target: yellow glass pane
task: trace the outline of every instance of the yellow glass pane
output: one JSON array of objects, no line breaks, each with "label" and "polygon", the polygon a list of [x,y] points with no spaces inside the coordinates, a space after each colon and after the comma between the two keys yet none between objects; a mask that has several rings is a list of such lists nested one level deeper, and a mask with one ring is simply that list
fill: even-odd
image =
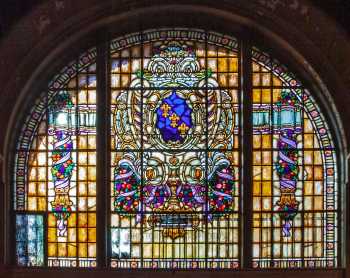
[{"label": "yellow glass pane", "polygon": [[37,179],[37,167],[31,167],[29,170],[29,180],[36,181]]},{"label": "yellow glass pane", "polygon": [[253,135],[253,148],[260,148],[261,146],[261,136],[259,135]]},{"label": "yellow glass pane", "polygon": [[92,181],[96,180],[96,167],[88,167],[88,180]]},{"label": "yellow glass pane", "polygon": [[313,127],[311,121],[308,119],[304,119],[304,132],[307,133],[312,133],[313,131]]},{"label": "yellow glass pane", "polygon": [[54,215],[50,213],[49,215],[48,213],[48,227],[56,227],[56,219]]},{"label": "yellow glass pane", "polygon": [[83,227],[87,227],[88,222],[86,221],[88,221],[87,217],[87,213],[79,213],[78,216],[78,226],[82,228]]},{"label": "yellow glass pane", "polygon": [[96,149],[96,136],[94,135],[89,135],[88,138],[88,148],[91,149]]},{"label": "yellow glass pane", "polygon": [[121,87],[128,87],[130,83],[130,76],[127,74],[122,74],[121,77]]},{"label": "yellow glass pane", "polygon": [[68,244],[68,257],[76,257],[77,250],[76,245],[70,244]]},{"label": "yellow glass pane", "polygon": [[261,92],[261,102],[263,103],[267,103],[265,104],[271,103],[271,93],[270,89],[263,89]]},{"label": "yellow glass pane", "polygon": [[261,144],[262,148],[269,148],[273,147],[271,145],[271,135],[265,134],[264,134],[260,137],[262,137],[262,142]]},{"label": "yellow glass pane", "polygon": [[323,196],[317,196],[315,197],[314,198],[314,209],[317,210],[322,210],[323,208]]},{"label": "yellow glass pane", "polygon": [[48,256],[57,256],[57,247],[56,243],[48,243]]},{"label": "yellow glass pane", "polygon": [[78,251],[79,249],[78,254],[79,252],[78,256],[81,257],[87,257],[87,244],[85,243],[79,243],[78,246]]},{"label": "yellow glass pane", "polygon": [[218,58],[218,71],[221,72],[227,72],[228,70],[228,63],[227,58]]},{"label": "yellow glass pane", "polygon": [[253,103],[260,103],[261,101],[261,90],[259,89],[253,89]]},{"label": "yellow glass pane", "polygon": [[94,213],[88,213],[88,226],[91,227],[96,227],[96,214]]},{"label": "yellow glass pane", "polygon": [[314,166],[314,179],[317,180],[322,180],[323,178],[323,170],[322,166]]},{"label": "yellow glass pane", "polygon": [[46,209],[46,198],[44,197],[39,197],[37,200],[37,209],[40,211],[45,211]]},{"label": "yellow glass pane", "polygon": [[66,257],[67,255],[67,244],[65,243],[60,242],[56,245],[59,245],[57,246],[58,250],[58,256],[62,257]]},{"label": "yellow glass pane", "polygon": [[78,238],[79,242],[83,242],[87,241],[87,229],[85,228],[79,228],[78,231]]},{"label": "yellow glass pane", "polygon": [[225,87],[228,86],[227,83],[227,75],[223,74],[219,74],[218,78],[219,80],[218,79],[219,83],[219,86]]},{"label": "yellow glass pane", "polygon": [[96,242],[96,228],[89,228],[88,231],[88,241],[91,242]]},{"label": "yellow glass pane", "polygon": [[229,71],[232,72],[238,72],[238,59],[236,58],[230,58],[229,61]]},{"label": "yellow glass pane", "polygon": [[307,182],[305,181],[303,185],[304,193],[306,195],[312,195],[313,193],[313,182]]},{"label": "yellow glass pane", "polygon": [[76,225],[76,213],[72,213],[68,219],[68,226],[71,227],[75,227]]},{"label": "yellow glass pane", "polygon": [[260,65],[255,62],[252,63],[253,72],[257,72],[260,71]]},{"label": "yellow glass pane", "polygon": [[260,195],[261,193],[261,183],[259,182],[253,182],[253,195]]},{"label": "yellow glass pane", "polygon": [[253,180],[261,180],[261,167],[255,166],[253,166]]},{"label": "yellow glass pane", "polygon": [[323,163],[322,160],[321,152],[319,151],[315,151],[314,154],[314,164],[319,165],[321,165]]},{"label": "yellow glass pane", "polygon": [[313,134],[304,134],[304,147],[307,148],[312,148],[313,146]]},{"label": "yellow glass pane", "polygon": [[275,76],[273,76],[273,85],[276,86],[282,86],[282,82],[281,79]]},{"label": "yellow glass pane", "polygon": [[278,101],[280,100],[281,92],[283,90],[279,89],[273,89],[273,101],[272,99],[273,103],[279,102]]},{"label": "yellow glass pane", "polygon": [[272,194],[272,186],[271,182],[263,182],[262,185],[262,195],[265,196],[271,196]]},{"label": "yellow glass pane", "polygon": [[56,228],[48,228],[48,241],[51,242],[56,242],[57,240],[57,232]]}]

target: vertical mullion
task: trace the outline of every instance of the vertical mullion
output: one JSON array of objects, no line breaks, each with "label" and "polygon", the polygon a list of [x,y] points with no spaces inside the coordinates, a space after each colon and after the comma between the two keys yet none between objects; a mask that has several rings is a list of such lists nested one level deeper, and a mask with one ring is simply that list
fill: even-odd
[{"label": "vertical mullion", "polygon": [[[206,118],[205,127],[205,159],[205,185],[206,191],[205,189],[207,204],[205,207],[205,267],[207,270],[209,265],[208,262],[209,252],[208,248],[209,242],[208,219],[210,211],[210,205],[208,204],[209,198],[209,189],[208,172],[209,140],[209,133],[208,126],[209,122],[208,118],[209,112],[209,107],[208,80],[208,74],[206,74],[205,77],[205,116],[206,114],[205,120]],[[205,30],[205,68],[207,71],[208,67],[208,32],[209,31]],[[211,242],[211,249],[213,246],[213,242]]]},{"label": "vertical mullion", "polygon": [[[144,182],[144,152],[145,154],[144,145],[144,139],[143,141],[144,134],[143,121],[144,117],[143,112],[144,104],[143,100],[144,96],[144,76],[142,73],[141,78],[141,90],[140,111],[141,115],[140,134],[140,152],[141,158],[140,156],[141,166],[141,176],[140,199],[141,207],[140,212],[136,211],[136,214],[139,213],[141,214],[141,239],[140,237],[141,242],[140,247],[141,245],[140,255],[141,259],[140,260],[140,264],[141,268],[144,268],[144,238],[143,234],[144,228],[144,223],[143,219],[148,216],[144,210],[143,196]],[[145,57],[144,46],[144,34],[142,30],[144,29],[140,28],[141,40],[141,70],[144,71],[144,61]],[[152,245],[153,247],[154,235],[154,227],[152,227]],[[153,263],[153,252],[152,254],[152,265]]]},{"label": "vertical mullion", "polygon": [[110,186],[110,163],[109,159],[110,155],[110,123],[109,116],[110,105],[108,74],[109,62],[108,64],[109,44],[105,35],[102,42],[97,45],[97,59],[96,63],[97,79],[97,124],[96,128],[97,136],[97,167],[97,207],[96,211],[97,227],[97,263],[98,267],[106,267],[108,262],[108,250],[111,248],[107,248],[106,239],[108,236],[108,230],[107,226],[109,215],[109,211],[110,201],[106,202],[106,198],[109,200],[109,196],[107,196]]},{"label": "vertical mullion", "polygon": [[242,194],[243,198],[242,203],[241,221],[243,221],[243,226],[241,238],[242,246],[241,245],[242,255],[241,259],[243,268],[252,268],[252,224],[253,220],[252,203],[252,182],[253,178],[252,161],[253,133],[253,129],[252,118],[253,114],[252,99],[252,71],[251,48],[249,41],[245,40],[241,40],[241,47],[240,57],[241,61],[241,92],[243,117],[242,122],[242,133],[243,135],[241,140],[242,148]]}]

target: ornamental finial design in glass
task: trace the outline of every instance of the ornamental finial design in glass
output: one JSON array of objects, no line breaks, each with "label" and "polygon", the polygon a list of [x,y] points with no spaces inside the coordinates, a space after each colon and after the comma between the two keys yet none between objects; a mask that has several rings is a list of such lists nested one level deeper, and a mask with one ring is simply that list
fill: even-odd
[{"label": "ornamental finial design in glass", "polygon": [[51,202],[52,210],[57,220],[57,230],[58,236],[67,236],[67,219],[70,217],[72,202],[69,197],[70,181],[75,164],[73,163],[71,151],[73,147],[73,143],[71,137],[72,116],[73,103],[71,97],[68,92],[59,92],[53,99],[49,107],[49,134],[53,134],[54,138],[52,157],[52,163],[51,172],[54,185],[55,196],[53,201]]},{"label": "ornamental finial design in glass", "polygon": [[[218,89],[219,85],[211,70],[202,69],[195,52],[189,43],[178,41],[169,41],[154,46],[152,55],[144,69],[140,70],[130,84],[130,89],[121,92],[117,98],[115,115],[116,149],[126,149],[116,160],[114,192],[114,208],[120,215],[135,212],[137,221],[141,221],[141,211],[185,213],[186,216],[170,215],[149,216],[143,214],[150,226],[163,227],[162,236],[173,238],[184,236],[187,229],[195,229],[198,225],[198,221],[220,217],[234,207],[233,198],[236,184],[234,180],[234,171],[225,153],[217,150],[233,148],[233,141],[230,131],[234,129],[234,113],[230,97],[227,91]],[[214,150],[209,155],[197,149],[205,149],[206,145]],[[208,211],[208,215],[203,214],[191,215],[195,211]],[[143,152],[132,152],[132,150],[143,148]],[[141,190],[141,179],[145,185]],[[142,139],[140,129],[144,130]],[[145,176],[141,177],[141,168]],[[211,133],[206,137],[209,129]],[[222,139],[217,141],[218,135]],[[151,149],[157,151],[145,151]],[[206,183],[208,188],[206,193]]]},{"label": "ornamental finial design in glass", "polygon": [[282,230],[283,236],[288,237],[290,236],[291,223],[296,215],[298,211],[299,202],[295,198],[299,173],[297,142],[297,135],[302,132],[301,125],[300,105],[296,96],[291,92],[286,90],[281,92],[280,100],[277,103],[277,116],[278,114],[277,125],[279,130],[278,149],[278,161],[276,165],[276,170],[279,177],[280,190],[281,194],[279,201],[276,204],[280,213],[280,215],[284,222]]}]

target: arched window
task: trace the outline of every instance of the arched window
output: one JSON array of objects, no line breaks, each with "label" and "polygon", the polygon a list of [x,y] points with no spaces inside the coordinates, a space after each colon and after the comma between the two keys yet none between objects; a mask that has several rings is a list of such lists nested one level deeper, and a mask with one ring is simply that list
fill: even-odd
[{"label": "arched window", "polygon": [[28,116],[17,145],[14,181],[14,204],[16,239],[14,244],[18,266],[96,267],[101,258],[106,259],[111,268],[194,269],[293,268],[333,268],[339,265],[339,228],[338,187],[336,151],[326,119],[317,103],[317,95],[304,86],[294,73],[268,53],[230,35],[195,29],[174,28],[146,30],[110,40],[107,50],[101,46],[86,51],[54,77]]}]

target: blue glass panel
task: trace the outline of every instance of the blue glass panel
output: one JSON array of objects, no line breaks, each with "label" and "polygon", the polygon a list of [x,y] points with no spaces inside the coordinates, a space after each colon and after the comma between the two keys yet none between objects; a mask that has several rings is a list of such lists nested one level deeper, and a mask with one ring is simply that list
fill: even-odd
[{"label": "blue glass panel", "polygon": [[41,215],[16,215],[16,246],[17,264],[23,266],[44,266],[44,248],[43,229],[44,231],[43,216]]}]

